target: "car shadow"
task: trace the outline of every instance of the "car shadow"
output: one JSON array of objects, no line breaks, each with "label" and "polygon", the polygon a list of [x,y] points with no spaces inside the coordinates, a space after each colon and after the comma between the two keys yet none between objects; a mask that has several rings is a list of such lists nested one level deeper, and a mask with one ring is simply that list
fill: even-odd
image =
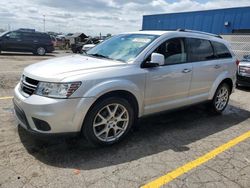
[{"label": "car shadow", "polygon": [[169,112],[143,118],[138,124],[138,129],[133,131],[121,142],[112,146],[95,148],[88,145],[84,139],[72,138],[49,138],[45,141],[38,140],[33,136],[29,134],[19,126],[18,130],[21,141],[28,152],[38,160],[48,165],[63,168],[74,168],[87,170],[94,169],[125,163],[168,150],[172,150],[176,152],[180,152],[189,150],[188,144],[192,143],[219,132],[234,126],[244,121],[250,117],[250,112],[241,109],[231,105],[227,107],[227,109],[222,116],[217,116],[207,113],[205,105],[200,105],[176,111]]},{"label": "car shadow", "polygon": [[37,55],[30,53],[17,53],[13,52],[15,53],[9,52],[10,53],[6,52],[2,52],[1,54],[0,52],[0,56],[30,56],[45,57],[52,57],[56,56],[52,53],[53,54],[46,54],[42,56]]},{"label": "car shadow", "polygon": [[242,91],[249,92],[250,92],[250,87],[242,86],[237,86],[237,89]]}]

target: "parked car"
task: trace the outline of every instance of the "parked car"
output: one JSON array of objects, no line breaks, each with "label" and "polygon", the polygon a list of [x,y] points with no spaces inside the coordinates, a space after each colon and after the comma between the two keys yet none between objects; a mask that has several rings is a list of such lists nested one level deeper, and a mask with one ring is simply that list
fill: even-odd
[{"label": "parked car", "polygon": [[6,32],[0,35],[0,53],[1,51],[22,52],[32,52],[33,54],[40,55],[45,55],[46,53],[50,53],[54,51],[53,43],[52,42],[51,38],[48,34],[34,31],[35,30],[24,29],[20,29],[14,31]]},{"label": "parked car", "polygon": [[73,53],[80,53],[82,52],[82,48],[84,44],[92,44],[88,42],[90,41],[91,42],[92,42],[90,38],[88,38],[88,36],[83,33],[76,33],[74,34],[69,37],[70,43],[70,47]]},{"label": "parked car", "polygon": [[237,85],[242,86],[246,86],[250,87],[250,55],[245,55],[243,59],[239,62],[237,74]]},{"label": "parked car", "polygon": [[21,126],[33,133],[50,135],[62,133],[81,134],[85,136],[89,142],[98,145],[106,145],[116,143],[125,137],[138,118],[151,114],[203,102],[208,102],[213,113],[221,114],[227,106],[230,95],[234,90],[237,70],[236,59],[228,47],[228,43],[215,35],[183,30],[178,31],[141,31],[121,34],[113,37],[87,51],[85,55],[77,54],[73,56],[55,58],[31,65],[25,68],[20,82],[16,87],[14,93],[14,106],[17,119]]},{"label": "parked car", "polygon": [[98,44],[104,41],[102,40],[99,40],[95,41],[95,42],[91,44],[87,44],[83,45],[82,50],[82,52],[85,52],[96,46]]},{"label": "parked car", "polygon": [[83,44],[82,51],[83,52],[85,52],[96,46],[96,44],[85,44],[84,46]]},{"label": "parked car", "polygon": [[58,46],[57,45],[57,40],[55,36],[50,35],[51,39],[52,42],[54,47]]}]

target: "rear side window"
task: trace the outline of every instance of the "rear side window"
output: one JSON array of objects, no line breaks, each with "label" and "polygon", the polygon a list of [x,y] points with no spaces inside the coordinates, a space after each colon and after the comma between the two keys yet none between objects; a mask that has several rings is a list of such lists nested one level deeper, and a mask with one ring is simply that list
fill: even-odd
[{"label": "rear side window", "polygon": [[42,35],[41,33],[41,37],[45,40],[51,40],[51,37],[47,34],[43,33]]},{"label": "rear side window", "polygon": [[211,41],[212,44],[214,49],[216,58],[228,58],[232,57],[231,53],[230,52],[226,46],[222,43],[217,42],[213,41]]},{"label": "rear side window", "polygon": [[188,60],[191,62],[201,61],[205,61],[209,60],[214,59],[214,55],[212,46],[210,42],[210,41],[202,39],[188,38],[187,37],[187,42],[188,56]]}]

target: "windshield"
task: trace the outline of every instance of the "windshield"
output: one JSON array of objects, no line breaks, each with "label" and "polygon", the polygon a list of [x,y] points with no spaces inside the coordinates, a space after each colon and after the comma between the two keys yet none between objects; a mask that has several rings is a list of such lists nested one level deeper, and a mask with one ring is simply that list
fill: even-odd
[{"label": "windshield", "polygon": [[242,61],[245,61],[250,62],[250,55],[244,55]]},{"label": "windshield", "polygon": [[154,40],[159,36],[157,35],[136,34],[122,34],[113,37],[101,43],[95,47],[89,50],[86,54],[89,55],[104,58],[116,60],[126,62],[128,62],[135,59],[139,54],[143,50]]},{"label": "windshield", "polygon": [[0,33],[0,37],[1,37],[7,33],[9,32],[7,30],[6,32]]}]

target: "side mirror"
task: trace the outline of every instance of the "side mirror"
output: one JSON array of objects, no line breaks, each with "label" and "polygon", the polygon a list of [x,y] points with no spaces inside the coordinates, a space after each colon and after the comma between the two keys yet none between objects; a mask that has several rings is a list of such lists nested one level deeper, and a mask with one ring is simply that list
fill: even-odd
[{"label": "side mirror", "polygon": [[5,37],[5,38],[9,39],[7,38],[10,38],[10,34],[6,34]]},{"label": "side mirror", "polygon": [[158,64],[158,66],[164,65],[165,63],[165,59],[164,55],[157,53],[152,53],[151,56],[151,61],[148,63],[152,64],[150,63],[154,64]]}]

